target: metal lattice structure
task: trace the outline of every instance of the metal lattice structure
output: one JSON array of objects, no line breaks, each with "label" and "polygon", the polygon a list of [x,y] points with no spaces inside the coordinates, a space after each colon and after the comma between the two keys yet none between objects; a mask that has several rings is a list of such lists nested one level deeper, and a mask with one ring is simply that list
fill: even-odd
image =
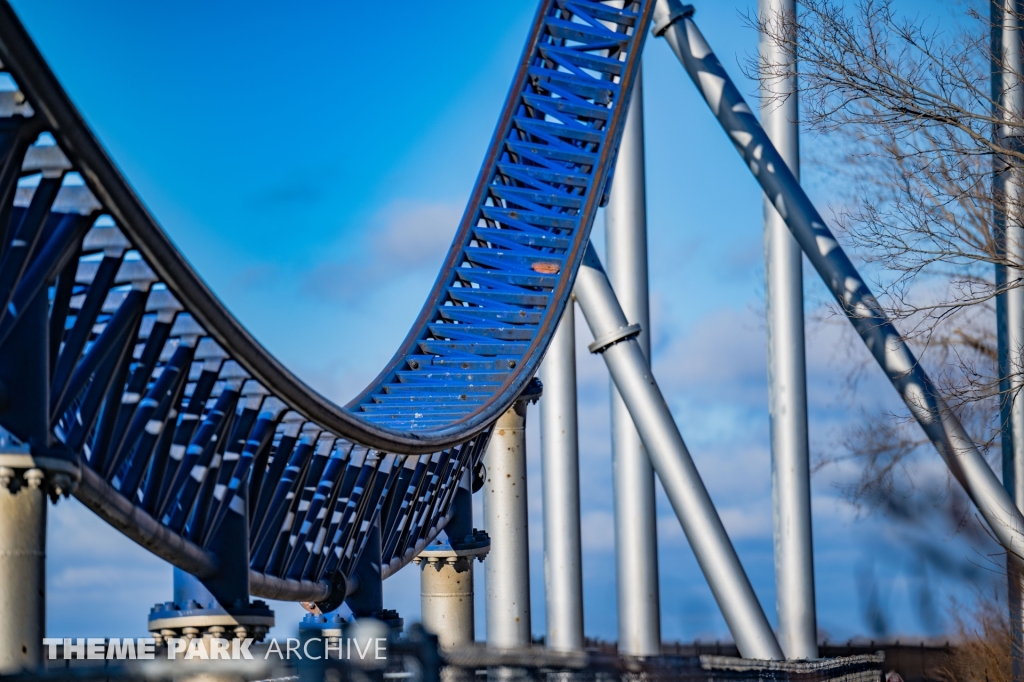
[{"label": "metal lattice structure", "polygon": [[[665,37],[784,224],[864,342],[1006,550],[1021,555],[1024,519],[827,226],[693,21],[693,8],[674,1],[542,0],[467,209],[428,299],[397,353],[368,388],[342,408],[309,389],[254,340],[206,287],[134,194],[69,100],[6,2],[0,1],[0,413],[0,482],[12,494],[29,489],[19,500],[40,536],[45,525],[42,478],[54,494],[69,491],[116,528],[203,583],[224,615],[188,599],[157,606],[149,621],[154,634],[174,633],[168,622],[228,616],[238,638],[267,626],[270,612],[248,595],[313,602],[329,612],[347,597],[367,615],[385,618],[379,581],[415,558],[451,521],[500,417],[493,447],[508,461],[486,493],[493,513],[499,496],[509,507],[487,523],[500,540],[490,565],[510,580],[488,580],[488,637],[504,649],[530,644],[526,495],[514,483],[525,478],[525,397],[538,394],[532,381],[573,293],[592,332],[640,442],[653,520],[653,474],[659,477],[740,651],[745,658],[778,659],[786,656],[749,580],[639,345],[640,325],[627,316],[588,238],[597,211],[607,197],[647,28]],[[573,426],[560,428],[565,482],[577,477],[571,332],[551,352],[561,358],[559,405]],[[622,155],[632,183],[620,184],[615,193],[635,209],[642,204],[642,128],[632,128]],[[487,549],[460,517],[447,548],[431,551],[436,562],[467,563]],[[802,582],[812,581],[809,493],[789,495],[792,508],[806,507],[806,545],[782,551],[800,567]],[[806,640],[796,657],[816,656],[812,591],[791,597]],[[633,655],[657,654],[657,614],[646,639]],[[562,610],[568,623],[576,614],[582,647],[582,596]],[[639,248],[627,279],[647,285]],[[644,514],[643,493],[617,514]],[[37,560],[25,562],[25,576],[42,584]],[[42,557],[36,545],[20,547],[10,555]],[[795,476],[783,493],[800,493]],[[566,503],[565,519],[580,513]],[[26,470],[16,482],[11,466]]]},{"label": "metal lattice structure", "polygon": [[447,522],[458,481],[479,462],[493,422],[521,395],[535,372],[566,303],[607,183],[654,2],[542,1],[471,199],[435,285],[403,345],[373,383],[346,407],[336,406],[305,386],[252,338],[193,271],[131,189],[68,98],[8,4],[0,5],[0,54],[4,87],[0,97],[0,380],[7,397],[0,411],[0,425],[38,457],[67,463],[78,480],[75,495],[99,515],[158,555],[203,579],[231,570],[230,543],[247,533],[251,592],[257,596],[323,601],[351,576],[373,526],[380,526],[384,576],[408,562]]}]

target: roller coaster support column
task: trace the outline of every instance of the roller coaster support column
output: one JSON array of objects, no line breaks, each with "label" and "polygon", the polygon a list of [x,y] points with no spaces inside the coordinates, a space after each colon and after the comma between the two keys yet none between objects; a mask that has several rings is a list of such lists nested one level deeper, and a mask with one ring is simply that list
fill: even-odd
[{"label": "roller coaster support column", "polygon": [[358,583],[357,589],[344,600],[356,618],[368,618],[384,619],[382,580],[381,567],[381,535],[379,521],[370,528],[366,543],[355,568],[354,575]]},{"label": "roller coaster support column", "polygon": [[[1007,287],[997,302],[997,316],[1001,402],[1003,471],[1003,484],[1018,508],[1024,510],[1024,360],[1024,289],[1020,281],[1024,273],[1024,179],[1019,162],[1007,163],[1000,159],[996,165],[1006,169],[997,173],[994,184],[1002,204],[996,215],[997,222],[1002,223],[1003,256],[1009,265],[997,266],[997,285]],[[1018,0],[992,3],[995,57],[992,98],[997,103],[995,115],[1017,124],[998,126],[996,144],[1021,149],[1021,121],[1024,117],[1024,85],[1019,81],[1024,65],[1024,35],[1020,20],[1024,7]],[[1014,679],[1024,679],[1024,565],[1011,554],[1008,558],[1009,597],[1014,649],[1013,653]]]},{"label": "roller coaster support column", "polygon": [[[659,578],[658,571],[654,471],[635,426],[615,384],[611,388],[611,421],[615,519],[616,573],[619,652],[625,656],[659,656],[661,647]],[[608,275],[629,322],[639,325],[638,345],[648,359],[650,354],[646,219],[645,164],[642,80],[639,74],[632,93],[605,215]]]},{"label": "roller coaster support column", "polygon": [[0,467],[0,672],[13,672],[22,669],[35,669],[42,664],[41,651],[42,639],[45,635],[45,583],[46,495],[43,472],[36,468],[20,471],[7,467]]},{"label": "roller coaster support column", "polygon": [[545,395],[540,402],[542,463],[546,622],[546,643],[549,648],[564,651],[583,651],[584,643],[578,447],[574,304],[570,301],[547,350],[540,372]]},{"label": "roller coaster support column", "polygon": [[[776,595],[779,641],[788,659],[814,659],[818,657],[811,511],[802,272],[802,251],[770,199],[764,196],[764,229],[769,395],[771,442]],[[799,154],[797,78],[762,78],[761,124],[795,177],[799,178]],[[795,0],[759,0],[759,11],[761,26],[775,31],[791,27],[796,13]],[[762,31],[759,44],[761,64],[780,70],[791,69],[797,55]]]},{"label": "roller coaster support column", "polygon": [[45,565],[47,496],[68,495],[73,484],[75,467],[66,461],[55,458],[32,456],[28,447],[19,443],[6,431],[0,428],[0,673],[37,669],[42,663],[42,640],[45,635]]},{"label": "roller coaster support column", "polygon": [[490,554],[485,563],[486,585],[486,626],[488,647],[513,648],[530,645],[531,639],[527,481],[525,430],[528,403],[540,398],[540,383],[535,381],[496,423],[485,456],[486,478],[484,486],[484,513],[487,532],[491,540]]},{"label": "roller coaster support column", "polygon": [[474,578],[473,559],[483,560],[490,548],[486,535],[473,529],[472,498],[472,471],[467,468],[456,492],[453,513],[445,528],[446,542],[439,538],[420,553],[414,560],[421,568],[421,615],[423,628],[438,637],[438,644],[443,648],[472,644],[475,637]]},{"label": "roller coaster support column", "polygon": [[[243,640],[250,637],[259,642],[274,624],[274,614],[263,600],[249,600],[249,565],[248,478],[238,488],[228,511],[206,546],[218,557],[218,566],[214,575],[198,578],[177,568],[174,572],[174,601],[157,604],[151,609],[148,620],[149,631],[159,643],[170,637],[199,637]],[[259,411],[265,391],[253,382],[244,386],[245,407]],[[244,446],[244,441],[228,443],[225,461],[234,461]],[[215,478],[206,478],[203,485],[211,490],[213,500],[221,499],[214,486]]]},{"label": "roller coaster support column", "polygon": [[474,555],[462,553],[448,545],[439,546],[431,544],[414,559],[421,569],[421,611],[422,625],[428,632],[437,635],[439,647],[447,648],[473,644],[475,629],[473,572]]},{"label": "roller coaster support column", "polygon": [[639,432],[651,462],[660,479],[742,656],[759,659],[781,659],[783,654],[722,523],[651,372],[648,362],[636,338],[640,328],[628,323],[596,253],[590,244],[576,279],[575,294],[595,338],[589,350],[601,354]]},{"label": "roller coaster support column", "polygon": [[198,578],[180,569],[174,568],[174,579],[173,601],[154,605],[149,614],[148,629],[159,644],[170,638],[214,637],[224,639],[241,639],[250,638],[260,642],[274,624],[274,614],[263,601],[239,598],[226,604],[220,599]]},{"label": "roller coaster support column", "polygon": [[45,557],[47,504],[43,471],[34,468],[21,472],[4,466],[0,471],[0,672],[11,672],[23,669],[34,669],[42,664],[41,651],[42,639],[45,635]]},{"label": "roller coaster support column", "polygon": [[684,7],[676,0],[658,0],[655,34],[664,35],[747,165],[767,195],[775,197],[774,203],[804,252],[843,311],[942,458],[984,518],[991,532],[1006,550],[1024,558],[1024,517],[939,391],[874,296],[749,109],[738,90],[692,20],[693,7]]}]

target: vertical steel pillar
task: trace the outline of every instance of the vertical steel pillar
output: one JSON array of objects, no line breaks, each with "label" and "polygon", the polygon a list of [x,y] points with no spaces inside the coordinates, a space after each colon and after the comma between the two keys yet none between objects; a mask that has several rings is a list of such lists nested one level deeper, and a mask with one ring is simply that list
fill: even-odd
[{"label": "vertical steel pillar", "polygon": [[640,327],[629,324],[593,247],[589,246],[582,262],[575,285],[575,294],[595,338],[589,349],[601,354],[642,438],[649,457],[660,479],[742,656],[748,658],[781,659],[783,655],[775,636],[682,438],[636,338]]},{"label": "vertical steel pillar", "polygon": [[[979,511],[992,534],[1007,551],[1024,557],[1024,515],[1001,483],[939,391],[870,292],[865,283],[744,102],[742,96],[692,20],[693,6],[684,7],[679,0],[658,0],[655,34],[664,36],[723,127],[737,143],[736,148],[766,193],[774,198],[804,252],[929,439]],[[580,288],[577,281],[576,292],[579,298]]]},{"label": "vertical steel pillar", "polygon": [[381,532],[379,519],[369,530],[365,545],[356,565],[354,574],[359,583],[355,592],[346,597],[345,602],[355,618],[373,618],[383,620],[384,616],[381,564]]},{"label": "vertical steel pillar", "polygon": [[471,467],[467,467],[455,492],[451,517],[443,529],[450,545],[454,547],[465,542],[474,535],[473,520],[472,485],[472,474]]},{"label": "vertical steel pillar", "polygon": [[[817,643],[810,484],[802,271],[802,250],[768,196],[764,197],[764,231],[769,394],[771,446],[775,572],[779,643],[788,659],[817,659]],[[797,78],[762,79],[761,124],[793,174],[799,179],[799,154]],[[790,28],[796,13],[795,0],[759,0],[760,21],[773,30]],[[762,31],[759,43],[761,63],[789,70],[797,56],[784,46],[780,46]]]},{"label": "vertical steel pillar", "polygon": [[[659,578],[658,574],[654,470],[614,381],[610,390],[616,550],[616,571],[619,653],[628,656],[657,656],[661,650]],[[645,167],[642,75],[638,74],[630,102],[605,215],[608,276],[630,324],[640,324],[639,344],[646,357],[650,357],[646,222]]]},{"label": "vertical steel pillar", "polygon": [[540,403],[541,426],[546,624],[546,643],[549,648],[565,651],[582,651],[584,647],[582,576],[576,382],[574,304],[570,301],[549,346],[540,370],[545,393]]},{"label": "vertical steel pillar", "polygon": [[42,663],[42,641],[45,634],[45,558],[47,502],[43,471],[37,468],[22,471],[0,465],[0,673],[8,673],[24,670],[36,670]]},{"label": "vertical steel pillar", "polygon": [[[1024,511],[1024,356],[1024,287],[1020,281],[1024,273],[1024,175],[1018,161],[1012,161],[1006,169],[1006,160],[998,159],[996,163],[1005,169],[996,176],[995,189],[1002,201],[1001,210],[997,212],[997,227],[1002,227],[1001,241],[1007,266],[997,267],[997,284],[1010,287],[997,300],[997,335],[999,346],[1002,431],[1003,485],[1018,508]],[[1002,3],[993,3],[994,41],[996,60],[993,81],[993,97],[997,104],[996,115],[1008,122],[997,129],[998,143],[1008,147],[1020,147],[1021,122],[1024,117],[1024,84],[1020,81],[1024,68],[1024,43],[1021,20],[1024,4],[1016,0],[1006,0],[1005,6],[999,7]],[[1024,569],[1019,558],[1009,552],[1007,568],[1010,617],[1012,634],[1014,679],[1024,679]]]},{"label": "vertical steel pillar", "polygon": [[521,397],[496,423],[485,454],[486,478],[484,488],[484,512],[486,529],[491,541],[490,554],[485,562],[486,598],[486,633],[488,647],[513,648],[530,645],[531,639],[527,481],[525,431],[528,400]]}]

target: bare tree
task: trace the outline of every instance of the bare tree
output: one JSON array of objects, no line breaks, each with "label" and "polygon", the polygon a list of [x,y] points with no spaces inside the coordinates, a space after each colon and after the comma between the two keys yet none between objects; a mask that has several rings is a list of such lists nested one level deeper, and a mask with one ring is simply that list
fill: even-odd
[{"label": "bare tree", "polygon": [[[902,15],[891,0],[861,0],[852,4],[828,0],[800,0],[797,16],[749,16],[749,23],[799,61],[781,65],[751,58],[747,74],[770,82],[791,77],[799,70],[801,123],[816,146],[815,162],[827,166],[829,177],[843,179],[828,186],[835,224],[848,246],[863,260],[883,306],[901,328],[978,445],[998,471],[1001,426],[1000,397],[1006,397],[1008,383],[1000,382],[995,315],[997,297],[1024,284],[1018,276],[996,278],[997,269],[1018,274],[1024,267],[1004,237],[1005,216],[1024,216],[1024,197],[1004,191],[1006,178],[1024,178],[1023,114],[1007,105],[1009,91],[1024,79],[1000,48],[993,50],[993,28],[1003,22],[1003,7],[985,2],[936,4],[932,16]],[[861,475],[843,488],[850,501],[884,512],[912,528],[919,528],[942,509],[949,526],[962,532],[978,546],[991,546],[960,487],[946,483],[923,488],[917,476],[919,454],[931,446],[907,413],[867,412],[841,439],[838,455],[820,459],[819,468],[846,458],[862,463]]]},{"label": "bare tree", "polygon": [[934,670],[928,671],[930,677],[943,682],[963,682],[967,681],[990,682],[1010,682],[1013,678],[1011,660],[1012,640],[1007,611],[1003,608],[998,595],[981,594],[973,605],[958,604],[953,619],[953,628],[958,645],[944,663]]}]

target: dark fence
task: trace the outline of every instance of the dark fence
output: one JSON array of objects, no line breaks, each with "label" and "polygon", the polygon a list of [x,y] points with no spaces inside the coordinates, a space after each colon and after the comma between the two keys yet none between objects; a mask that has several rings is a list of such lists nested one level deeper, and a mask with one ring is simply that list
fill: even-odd
[{"label": "dark fence", "polygon": [[[948,642],[943,644],[919,642],[913,643],[894,641],[851,640],[845,643],[825,641],[819,645],[819,655],[825,658],[842,658],[883,652],[885,657],[883,666],[885,672],[895,671],[907,682],[931,682],[937,679],[934,672],[946,664],[953,648]],[[694,641],[690,642],[666,642],[662,644],[662,655],[675,657],[710,656],[739,657],[738,649],[732,642],[715,641],[711,642]],[[612,655],[618,653],[615,643],[589,638],[586,643],[588,649]]]},{"label": "dark fence", "polygon": [[940,645],[922,643],[880,642],[849,642],[844,644],[825,642],[819,646],[819,655],[826,657],[852,656],[867,652],[882,651],[885,655],[885,671],[897,671],[905,682],[929,682],[936,680],[935,671],[946,664],[953,649],[948,643]]}]

